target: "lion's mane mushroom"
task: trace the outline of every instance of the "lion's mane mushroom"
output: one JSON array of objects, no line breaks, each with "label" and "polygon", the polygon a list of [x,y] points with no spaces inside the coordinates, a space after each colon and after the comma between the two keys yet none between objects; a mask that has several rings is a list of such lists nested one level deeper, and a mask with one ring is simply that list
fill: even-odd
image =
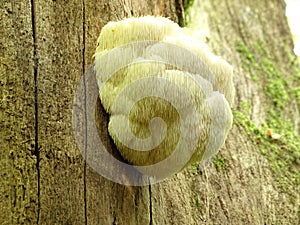
[{"label": "lion's mane mushroom", "polygon": [[[231,66],[225,61],[219,57],[214,55],[204,43],[168,19],[161,17],[146,16],[138,18],[130,18],[115,22],[110,22],[103,27],[98,40],[98,44],[95,55],[95,68],[97,81],[100,88],[100,100],[110,117],[109,126],[109,132],[119,151],[126,160],[134,165],[141,166],[153,165],[169,157],[178,144],[179,140],[184,144],[176,157],[179,162],[186,155],[192,155],[183,163],[182,168],[191,163],[199,161],[204,161],[215,155],[223,144],[232,124],[232,115],[230,107],[233,103],[234,91],[232,78],[233,74]],[[138,98],[150,85],[152,89],[145,97]],[[184,57],[190,51],[199,61],[190,60],[192,57]],[[188,102],[184,100],[183,91],[192,100]],[[180,88],[181,92],[176,88],[170,88],[169,82]],[[112,56],[107,53],[115,49],[116,51]],[[130,43],[141,43],[138,48]],[[157,119],[155,124],[152,118],[161,118],[163,122]],[[191,114],[191,109],[195,109],[196,114]],[[199,130],[196,136],[192,130]],[[164,96],[158,95],[154,93],[164,93]],[[170,49],[170,45],[179,47]],[[127,66],[120,66],[124,61]],[[195,148],[189,143],[196,143]],[[107,74],[105,70],[109,70],[111,74]],[[148,41],[153,41],[146,44],[142,44]],[[156,84],[153,79],[159,80]],[[154,81],[156,86],[151,86]],[[115,70],[119,65],[120,69]],[[174,63],[169,64],[165,61]]]}]

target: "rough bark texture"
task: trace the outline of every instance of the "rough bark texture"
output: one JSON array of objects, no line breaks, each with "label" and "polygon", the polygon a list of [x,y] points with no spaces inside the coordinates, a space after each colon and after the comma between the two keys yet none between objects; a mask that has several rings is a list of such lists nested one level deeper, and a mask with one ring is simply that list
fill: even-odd
[{"label": "rough bark texture", "polygon": [[[290,120],[295,134],[300,133],[299,118],[299,95],[294,95],[292,91],[300,82],[293,69],[292,60],[292,40],[285,16],[284,0],[196,1],[191,12],[191,26],[199,27],[206,30],[204,38],[216,53],[222,56],[234,66],[237,95],[235,108],[236,122],[216,162],[202,172],[189,168],[164,182],[148,187],[128,187],[113,183],[100,176],[86,164],[74,140],[72,128],[72,101],[79,81],[91,63],[97,38],[103,25],[109,21],[131,16],[150,15],[162,15],[182,24],[183,16],[183,3],[179,0],[146,1],[114,0],[92,1],[88,0],[56,1],[28,0],[24,1],[5,1],[1,3],[0,54],[0,91],[1,95],[0,110],[0,224],[299,224],[299,153],[292,152],[295,144],[268,140],[262,132],[265,122],[277,131],[286,127],[269,123],[268,111],[272,108],[281,121]],[[265,90],[271,79],[282,79],[286,81],[283,85],[287,99],[275,101],[274,93]],[[273,90],[279,93],[281,86],[276,83]],[[268,73],[275,73],[279,76],[268,78]],[[275,64],[263,71],[265,64]],[[280,151],[274,157],[272,150]]]}]

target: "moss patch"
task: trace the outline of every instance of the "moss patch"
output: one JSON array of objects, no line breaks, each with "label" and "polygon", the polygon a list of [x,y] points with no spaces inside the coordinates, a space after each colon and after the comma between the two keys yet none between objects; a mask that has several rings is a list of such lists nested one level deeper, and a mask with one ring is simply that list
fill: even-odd
[{"label": "moss patch", "polygon": [[183,8],[184,12],[184,17],[181,19],[179,19],[179,24],[181,27],[185,27],[186,26],[190,23],[190,9],[194,3],[195,0],[183,0],[182,3]]},{"label": "moss patch", "polygon": [[[252,80],[261,82],[264,86],[264,93],[271,102],[271,106],[267,112],[267,119],[260,127],[256,126],[249,116],[249,112],[251,105],[246,102],[240,103],[240,109],[233,112],[235,118],[234,123],[238,126],[243,127],[249,137],[259,148],[262,154],[268,159],[271,170],[276,174],[276,180],[282,190],[292,196],[296,199],[299,193],[300,181],[300,138],[295,135],[293,126],[291,121],[284,120],[284,109],[288,107],[289,103],[292,98],[296,99],[299,107],[300,87],[294,85],[300,83],[299,69],[296,69],[296,74],[290,79],[277,69],[275,61],[265,50],[263,42],[257,42],[251,48],[240,42],[236,44],[236,49],[240,54],[243,69],[250,73]],[[282,135],[279,139],[274,139],[267,134],[267,129],[272,129],[272,132]]]},{"label": "moss patch", "polygon": [[221,156],[220,155],[216,155],[214,159],[213,158],[213,163],[215,166],[218,172],[219,172],[224,168],[226,164],[226,160]]}]

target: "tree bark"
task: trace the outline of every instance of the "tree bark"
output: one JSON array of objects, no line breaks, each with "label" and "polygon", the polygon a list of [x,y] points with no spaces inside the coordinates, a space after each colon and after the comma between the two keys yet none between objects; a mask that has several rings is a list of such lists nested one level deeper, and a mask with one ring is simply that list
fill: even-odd
[{"label": "tree bark", "polygon": [[[283,0],[203,1],[197,0],[189,10],[190,26],[204,30],[202,37],[214,51],[233,65],[235,71],[236,103],[234,108],[235,122],[224,147],[211,165],[202,172],[193,166],[161,183],[143,187],[130,187],[114,183],[97,174],[84,160],[74,139],[72,124],[72,107],[74,95],[81,78],[91,64],[97,38],[103,26],[109,21],[132,16],[153,15],[165,16],[176,22],[184,23],[183,0],[159,0],[150,1],[112,0],[92,1],[88,0],[64,1],[50,1],[32,0],[28,1],[5,1],[1,4],[0,81],[1,94],[0,111],[0,178],[0,224],[191,224],[300,224],[299,201],[299,140],[300,126],[299,117],[300,101],[300,76],[292,52],[292,41],[285,14],[285,4]],[[264,132],[269,128],[283,136],[278,140],[273,139]]]}]

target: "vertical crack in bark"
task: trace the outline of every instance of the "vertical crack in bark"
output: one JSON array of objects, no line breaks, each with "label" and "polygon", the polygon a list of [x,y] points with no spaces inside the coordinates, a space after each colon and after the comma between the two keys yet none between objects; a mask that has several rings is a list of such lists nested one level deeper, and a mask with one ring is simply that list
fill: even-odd
[{"label": "vertical crack in bark", "polygon": [[112,225],[116,225],[117,224],[116,221],[117,219],[115,214],[113,217],[113,220]]},{"label": "vertical crack in bark", "polygon": [[149,214],[150,218],[149,225],[153,225],[152,216],[152,196],[151,187],[151,183],[149,186]]},{"label": "vertical crack in bark", "polygon": [[85,225],[89,224],[88,223],[87,218],[87,189],[86,180],[87,168],[87,164],[85,159],[87,158],[87,122],[86,103],[86,91],[85,64],[85,18],[85,1],[83,0],[82,3],[82,30],[83,34],[82,51],[82,71],[84,78],[83,76],[84,92],[84,122],[85,120],[84,127],[84,152],[85,156],[84,157],[83,184],[84,182],[84,215]]},{"label": "vertical crack in bark", "polygon": [[34,60],[34,106],[35,126],[35,130],[34,143],[35,141],[34,150],[34,154],[36,157],[37,180],[37,205],[38,209],[37,210],[37,218],[36,223],[39,224],[40,214],[40,170],[39,165],[40,159],[38,130],[38,100],[38,68],[39,62],[38,58],[37,39],[36,31],[35,8],[35,4],[34,0],[31,0],[31,9],[32,29],[33,46],[34,50],[33,54]]},{"label": "vertical crack in bark", "polygon": [[182,0],[175,0],[176,13],[178,20],[178,24],[182,27],[184,27],[186,24],[184,12],[184,9]]}]

